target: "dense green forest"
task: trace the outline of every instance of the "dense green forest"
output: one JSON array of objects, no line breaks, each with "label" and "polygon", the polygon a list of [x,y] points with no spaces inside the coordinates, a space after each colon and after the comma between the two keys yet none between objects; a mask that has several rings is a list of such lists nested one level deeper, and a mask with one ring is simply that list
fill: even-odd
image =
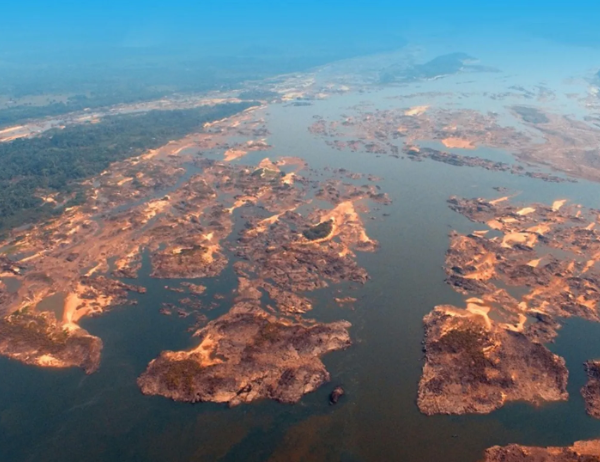
[{"label": "dense green forest", "polygon": [[123,115],[108,117],[96,124],[78,125],[48,132],[40,136],[28,139],[20,139],[0,144],[0,233],[8,229],[43,218],[62,211],[42,202],[36,195],[40,190],[73,194],[78,192],[79,182],[104,170],[113,162],[137,155],[147,150],[161,146],[174,139],[180,138],[199,129],[206,122],[216,120],[232,115],[254,105],[251,101],[233,104],[227,104],[183,110],[153,111],[143,114]]}]

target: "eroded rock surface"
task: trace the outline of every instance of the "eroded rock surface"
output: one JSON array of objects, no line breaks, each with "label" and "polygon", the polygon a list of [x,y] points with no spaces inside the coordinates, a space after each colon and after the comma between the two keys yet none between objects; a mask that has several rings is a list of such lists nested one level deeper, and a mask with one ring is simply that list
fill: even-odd
[{"label": "eroded rock surface", "polygon": [[586,410],[589,415],[595,418],[600,418],[600,361],[595,360],[593,361],[587,361],[584,365],[587,377],[587,382],[584,387],[582,387],[581,392],[584,398],[586,406]]},{"label": "eroded rock surface", "polygon": [[488,449],[482,462],[596,462],[600,461],[600,440],[577,441],[571,447],[546,447],[548,448],[523,446],[514,444],[503,447],[497,446]]},{"label": "eroded rock surface", "polygon": [[319,357],[329,352],[346,348],[351,344],[348,330],[350,323],[343,321],[326,324],[294,323],[274,317],[255,304],[244,302],[237,305],[228,313],[213,321],[197,332],[200,344],[192,350],[177,352],[166,351],[150,363],[147,369],[137,381],[143,393],[149,395],[161,395],[175,400],[193,402],[208,401],[233,405],[266,398],[288,403],[295,403],[306,393],[311,392],[331,378]]},{"label": "eroded rock surface", "polygon": [[500,407],[507,401],[524,401],[535,402],[566,400],[568,396],[566,389],[568,373],[563,359],[552,353],[541,344],[532,342],[525,334],[492,324],[485,312],[478,312],[480,306],[472,301],[466,310],[447,305],[437,307],[424,318],[426,333],[425,342],[426,362],[419,387],[418,406],[422,412],[429,415],[440,414],[488,413]]},{"label": "eroded rock surface", "polygon": [[71,332],[57,323],[52,313],[29,313],[20,311],[0,319],[0,354],[30,365],[65,368],[74,366],[83,368],[87,374],[94,372],[99,366],[102,347],[102,341],[97,337],[89,335],[85,330],[81,329]]},{"label": "eroded rock surface", "polygon": [[[451,209],[486,227],[466,234],[451,232],[445,267],[447,283],[457,292],[467,296],[465,311],[446,305],[438,307],[424,319],[426,332],[426,361],[419,389],[419,407],[425,414],[446,413],[458,414],[491,412],[509,401],[519,400],[534,403],[566,399],[567,370],[563,359],[551,353],[544,345],[557,337],[562,318],[577,316],[592,321],[599,321],[600,277],[596,264],[600,256],[600,235],[596,228],[598,220],[596,211],[568,204],[566,200],[555,200],[551,205],[541,204],[513,205],[505,195],[495,200],[450,198],[448,202]],[[596,382],[597,366],[591,361],[588,366],[589,383],[582,391],[588,402],[588,412],[594,415],[595,400],[600,388]]]}]

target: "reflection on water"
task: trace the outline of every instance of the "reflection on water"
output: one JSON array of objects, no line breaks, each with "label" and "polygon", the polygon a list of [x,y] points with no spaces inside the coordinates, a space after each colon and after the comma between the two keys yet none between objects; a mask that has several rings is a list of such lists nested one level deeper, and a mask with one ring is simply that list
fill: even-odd
[{"label": "reflection on water", "polygon": [[[443,258],[448,245],[448,232],[454,229],[463,232],[479,228],[445,206],[448,196],[499,196],[491,187],[502,186],[519,193],[516,201],[551,201],[562,197],[597,208],[597,185],[586,182],[555,184],[471,168],[455,168],[429,161],[419,162],[332,150],[305,130],[315,114],[335,118],[348,107],[358,103],[365,95],[346,95],[305,107],[269,107],[270,142],[274,147],[267,156],[291,155],[306,158],[312,168],[339,167],[383,177],[380,186],[395,201],[375,214],[377,220],[366,220],[368,234],[382,243],[379,253],[359,255],[359,262],[367,268],[372,278],[363,288],[348,288],[348,295],[359,298],[354,308],[339,308],[332,300],[338,287],[318,291],[311,317],[326,321],[343,318],[350,320],[355,345],[346,351],[333,353],[324,358],[333,381],[293,406],[264,402],[228,409],[218,405],[174,403],[160,397],[143,397],[134,383],[149,361],[165,349],[184,349],[194,344],[187,331],[191,321],[158,314],[162,302],[175,302],[179,296],[163,287],[180,281],[150,280],[147,254],[138,284],[147,285],[148,293],[134,295],[139,305],[120,308],[99,318],[84,320],[84,327],[104,340],[104,349],[100,371],[87,377],[79,370],[42,370],[0,358],[0,461],[197,461],[220,460],[278,461],[331,460],[356,461],[406,460],[441,460],[459,462],[479,460],[484,447],[513,442],[532,444],[563,444],[600,435],[600,422],[588,418],[578,391],[584,380],[582,361],[600,355],[600,325],[569,319],[552,349],[565,357],[571,372],[569,402],[536,407],[515,403],[487,416],[422,416],[414,403],[422,364],[422,317],[439,303],[463,304],[463,297],[444,284]],[[208,301],[216,292],[227,296],[209,315],[214,318],[229,309],[236,278],[230,266],[219,278],[199,281],[209,287],[204,296]],[[347,392],[338,405],[329,406],[327,395],[339,383]],[[258,161],[265,153],[252,152],[242,162]]]}]

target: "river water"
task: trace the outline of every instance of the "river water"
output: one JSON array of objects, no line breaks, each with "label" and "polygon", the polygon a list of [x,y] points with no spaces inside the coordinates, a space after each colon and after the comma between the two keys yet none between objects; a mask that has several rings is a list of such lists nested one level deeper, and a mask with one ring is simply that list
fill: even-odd
[{"label": "river water", "polygon": [[[305,107],[273,106],[266,109],[273,151],[251,154],[241,162],[256,162],[265,156],[303,156],[312,168],[339,167],[383,177],[380,185],[394,203],[372,213],[377,219],[366,221],[368,235],[380,241],[381,249],[374,254],[358,254],[359,262],[366,267],[372,278],[364,287],[348,287],[344,294],[359,298],[354,307],[339,308],[332,300],[338,286],[317,292],[312,317],[325,321],[348,319],[353,325],[351,331],[355,344],[348,350],[327,355],[324,359],[333,381],[293,406],[264,401],[229,409],[220,405],[175,403],[160,397],[143,397],[134,383],[149,361],[165,349],[184,349],[194,344],[187,330],[190,320],[158,314],[162,302],[174,302],[181,296],[164,288],[180,281],[151,280],[146,256],[138,283],[147,286],[148,293],[133,296],[138,305],[119,308],[101,317],[84,321],[82,326],[103,339],[104,348],[100,370],[87,377],[82,371],[41,369],[0,358],[0,462],[43,461],[241,461],[432,461],[463,462],[479,460],[486,446],[511,443],[564,445],[580,439],[600,436],[600,422],[587,417],[579,390],[585,380],[581,362],[600,356],[600,325],[576,320],[567,321],[552,349],[565,357],[570,371],[570,401],[538,407],[515,403],[487,416],[422,416],[415,403],[422,362],[422,317],[438,304],[461,304],[464,298],[445,285],[443,267],[449,230],[481,229],[446,207],[449,195],[494,197],[500,195],[491,188],[499,185],[520,193],[515,200],[548,202],[564,198],[598,208],[600,186],[588,182],[553,184],[498,172],[333,150],[307,131],[315,115],[335,118],[366,97],[404,106],[402,101],[385,99],[386,94],[340,96]],[[217,278],[195,281],[207,285],[206,300],[218,293],[225,295],[219,307],[207,314],[211,319],[229,310],[236,281],[231,267]],[[336,407],[328,405],[328,393],[339,383],[347,392]]]}]

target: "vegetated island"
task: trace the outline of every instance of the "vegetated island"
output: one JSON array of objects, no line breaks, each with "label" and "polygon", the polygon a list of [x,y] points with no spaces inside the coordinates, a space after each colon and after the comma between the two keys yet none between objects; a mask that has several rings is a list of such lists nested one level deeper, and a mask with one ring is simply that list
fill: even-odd
[{"label": "vegetated island", "polygon": [[[557,200],[550,205],[538,204],[519,206],[511,204],[507,196],[493,200],[452,198],[448,201],[450,208],[485,227],[466,235],[451,232],[445,267],[448,282],[456,291],[469,296],[465,309],[447,305],[437,307],[425,317],[425,363],[419,387],[418,406],[426,414],[488,413],[507,402],[516,400],[537,403],[567,399],[566,383],[568,374],[564,360],[548,350],[545,344],[553,340],[560,326],[558,319],[573,316],[599,321],[598,304],[600,297],[600,272],[594,267],[600,256],[600,234],[596,228],[598,218],[595,212],[576,205],[567,205],[567,200]],[[525,293],[517,300],[505,287],[520,287]],[[594,384],[586,390],[596,390]]]},{"label": "vegetated island", "polygon": [[[343,170],[313,171],[302,159],[289,157],[264,158],[256,164],[244,164],[241,160],[248,151],[269,151],[262,108],[251,108],[228,118],[205,124],[202,129],[179,140],[111,164],[101,173],[82,182],[84,201],[29,229],[14,229],[0,245],[7,255],[0,263],[4,275],[21,283],[13,292],[0,283],[4,329],[12,335],[11,341],[0,345],[0,354],[31,364],[48,367],[80,366],[90,373],[98,367],[102,342],[79,326],[82,318],[101,315],[114,307],[130,303],[129,293],[138,292],[142,301],[145,288],[132,284],[139,275],[144,253],[149,259],[151,277],[166,280],[218,277],[230,264],[238,280],[232,309],[217,318],[209,311],[227,301],[204,293],[205,281],[187,281],[172,289],[179,299],[160,311],[190,318],[197,346],[187,351],[161,353],[138,379],[141,391],[180,400],[225,402],[231,405],[266,398],[293,403],[331,378],[320,359],[323,355],[350,346],[349,322],[318,323],[302,317],[314,307],[309,292],[345,281],[361,285],[369,279],[366,270],[356,262],[356,252],[375,251],[379,244],[367,235],[362,215],[369,211],[369,203],[388,204],[390,199],[374,184],[378,179],[369,177],[362,185],[347,183],[346,178],[360,179],[364,176]],[[52,316],[39,302],[62,294],[62,309]],[[32,331],[23,331],[19,320],[26,320]],[[311,205],[314,197],[321,206]]]},{"label": "vegetated island", "polygon": [[157,148],[170,141],[200,130],[204,124],[231,116],[255,105],[252,101],[199,107],[191,109],[166,111],[151,111],[147,113],[111,116],[89,124],[71,126],[46,132],[36,137],[0,143],[0,161],[3,167],[0,173],[0,232],[61,213],[64,209],[82,203],[84,199],[80,182],[103,171],[113,162],[137,156],[148,150]]},{"label": "vegetated island", "polygon": [[261,309],[259,304],[248,302],[240,302],[233,307],[229,313],[213,321],[196,333],[200,344],[192,350],[179,352],[166,351],[149,363],[147,370],[137,379],[143,394],[164,396],[178,401],[227,403],[231,406],[264,398],[274,399],[286,403],[295,403],[305,394],[313,391],[321,385],[331,379],[319,357],[327,353],[348,347],[351,343],[348,331],[349,323],[344,321],[326,324],[292,322],[277,318]]},{"label": "vegetated island", "polygon": [[[600,168],[597,161],[600,141],[600,129],[597,125],[552,112],[540,107],[517,105],[507,107],[506,113],[484,112],[471,109],[456,109],[421,105],[410,107],[398,107],[387,109],[376,109],[358,106],[353,113],[338,120],[327,120],[319,116],[309,128],[310,132],[324,139],[327,144],[336,149],[402,158],[403,154],[411,160],[418,161],[427,159],[456,166],[475,167],[554,182],[573,181],[578,178],[600,181]],[[486,147],[503,150],[508,156],[513,156],[518,162],[490,160],[486,153],[467,155],[455,150],[473,150]],[[445,151],[427,143],[436,142],[453,151]],[[502,118],[513,118],[514,124],[505,124]],[[563,174],[554,174],[552,170]]]}]

